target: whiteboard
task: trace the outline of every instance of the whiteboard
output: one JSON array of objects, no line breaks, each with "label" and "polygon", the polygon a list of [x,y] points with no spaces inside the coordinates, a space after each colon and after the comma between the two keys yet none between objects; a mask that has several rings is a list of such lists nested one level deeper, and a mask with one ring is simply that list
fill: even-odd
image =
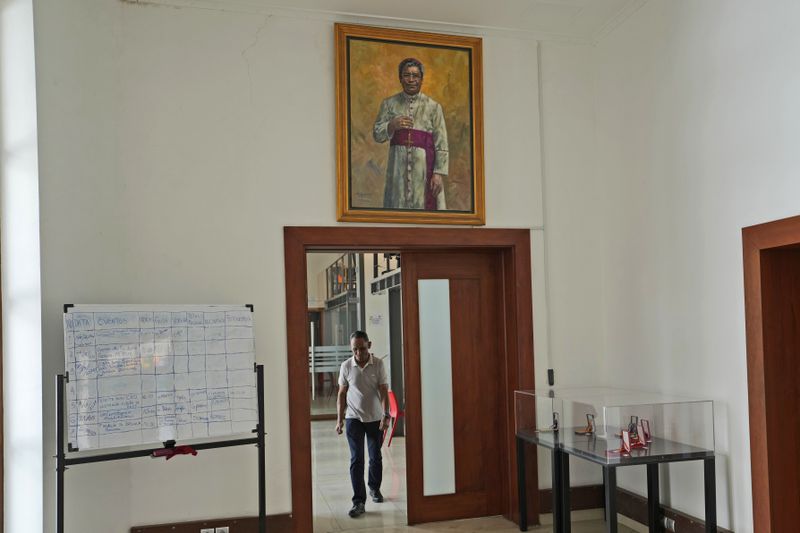
[{"label": "whiteboard", "polygon": [[250,307],[241,305],[76,305],[65,309],[64,320],[65,366],[68,378],[67,386],[68,440],[71,449],[85,450],[223,436],[251,432],[257,424],[257,410],[253,314]]}]

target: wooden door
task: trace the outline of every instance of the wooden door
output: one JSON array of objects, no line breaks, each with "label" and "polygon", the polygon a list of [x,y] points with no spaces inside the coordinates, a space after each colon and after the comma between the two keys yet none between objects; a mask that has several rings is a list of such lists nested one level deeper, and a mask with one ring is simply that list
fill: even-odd
[{"label": "wooden door", "polygon": [[[504,331],[501,257],[499,251],[404,252],[402,257],[403,311],[405,345],[407,490],[409,524],[501,514],[508,502],[508,455],[505,438],[508,431],[506,411],[505,388],[506,345]],[[455,483],[455,493],[425,496],[423,486],[424,475],[421,390],[419,297],[418,281],[427,279],[449,280],[450,331],[441,331],[442,335],[450,334],[453,402],[452,406],[453,448]]]},{"label": "wooden door", "polygon": [[800,241],[800,216],[744,228],[742,232],[747,350],[751,468],[754,527],[756,533],[797,531],[797,510],[800,505],[800,462],[797,452],[800,446],[800,366],[797,355],[800,350]]},{"label": "wooden door", "polygon": [[770,532],[797,531],[797,512],[800,507],[800,426],[800,365],[797,360],[800,346],[800,247],[763,250],[761,254],[761,309],[763,328],[763,346],[764,360],[767,461],[769,466],[768,495],[770,502]]}]

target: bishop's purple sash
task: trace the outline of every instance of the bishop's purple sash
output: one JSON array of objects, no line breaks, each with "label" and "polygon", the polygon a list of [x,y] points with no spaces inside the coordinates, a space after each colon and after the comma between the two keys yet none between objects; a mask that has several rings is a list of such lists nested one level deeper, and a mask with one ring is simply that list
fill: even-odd
[{"label": "bishop's purple sash", "polygon": [[435,155],[435,150],[432,132],[414,129],[397,129],[394,133],[389,144],[398,146],[415,147],[424,149],[426,154],[425,198],[424,210],[436,210],[437,206],[436,199],[432,193],[431,182],[433,174]]}]

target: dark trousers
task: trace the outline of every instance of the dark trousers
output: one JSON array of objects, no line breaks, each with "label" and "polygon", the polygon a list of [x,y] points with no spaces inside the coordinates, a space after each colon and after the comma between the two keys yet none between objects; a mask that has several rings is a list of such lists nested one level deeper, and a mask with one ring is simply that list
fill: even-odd
[{"label": "dark trousers", "polygon": [[379,490],[382,479],[382,458],[381,451],[383,432],[379,429],[380,421],[364,423],[357,419],[347,418],[346,423],[346,433],[351,453],[350,468],[350,474],[353,491],[352,503],[366,503],[366,492],[364,480],[364,440],[366,435],[369,458],[368,483],[370,489]]}]

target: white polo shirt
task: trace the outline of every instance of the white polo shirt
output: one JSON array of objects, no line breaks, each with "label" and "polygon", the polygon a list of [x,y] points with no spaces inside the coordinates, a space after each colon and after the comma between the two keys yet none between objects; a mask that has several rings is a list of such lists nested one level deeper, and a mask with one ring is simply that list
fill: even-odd
[{"label": "white polo shirt", "polygon": [[388,385],[388,377],[382,360],[370,354],[370,359],[363,368],[359,367],[353,356],[343,362],[340,369],[339,382],[339,387],[348,386],[346,398],[347,406],[344,418],[351,418],[358,419],[362,422],[373,422],[382,420],[384,411],[380,400],[379,385]]}]

